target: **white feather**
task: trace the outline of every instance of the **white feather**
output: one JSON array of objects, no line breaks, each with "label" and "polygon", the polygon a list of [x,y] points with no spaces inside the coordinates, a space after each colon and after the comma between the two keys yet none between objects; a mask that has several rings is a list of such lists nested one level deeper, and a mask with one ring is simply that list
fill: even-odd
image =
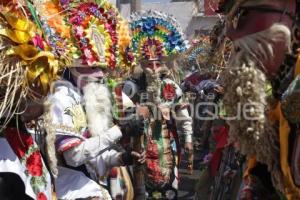
[{"label": "white feather", "polygon": [[88,84],[83,88],[84,98],[89,130],[92,136],[96,136],[100,134],[101,134],[109,129],[112,122],[112,112],[111,95],[108,89],[105,85],[93,82]]}]

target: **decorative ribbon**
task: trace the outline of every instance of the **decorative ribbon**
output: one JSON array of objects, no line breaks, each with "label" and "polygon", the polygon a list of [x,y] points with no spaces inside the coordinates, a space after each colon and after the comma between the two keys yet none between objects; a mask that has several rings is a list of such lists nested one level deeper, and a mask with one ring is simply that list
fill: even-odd
[{"label": "decorative ribbon", "polygon": [[40,47],[44,47],[43,41],[37,41],[36,35],[41,34],[41,31],[30,21],[24,17],[19,16],[10,14],[3,14],[6,20],[10,27],[3,27],[0,31],[0,35],[7,37],[18,45],[12,46],[6,50],[5,55],[10,56],[17,56],[21,58],[23,66],[25,67],[27,71],[25,83],[29,84],[36,83],[41,86],[42,92],[44,94],[46,94],[48,90],[50,82],[55,78],[59,68],[58,66],[58,62],[52,53],[48,51],[42,51],[32,44],[36,44]]},{"label": "decorative ribbon", "polygon": [[21,18],[17,16],[9,14],[4,14],[4,16],[6,20],[11,27],[11,29],[9,28],[1,28],[0,31],[0,35],[6,36],[7,37],[13,41],[20,44],[28,43],[37,33],[41,33],[36,29],[34,24],[28,20],[24,18]]}]

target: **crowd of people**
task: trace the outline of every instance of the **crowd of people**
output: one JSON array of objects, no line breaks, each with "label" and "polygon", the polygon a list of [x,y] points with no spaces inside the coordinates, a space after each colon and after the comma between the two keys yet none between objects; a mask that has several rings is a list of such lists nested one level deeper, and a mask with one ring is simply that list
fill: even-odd
[{"label": "crowd of people", "polygon": [[[299,52],[300,0],[215,0],[220,19],[209,34],[197,36],[188,42],[176,18],[165,13],[151,10],[133,13],[128,20],[124,19],[116,8],[107,0],[0,0],[0,200],[49,200],[53,199],[70,200],[112,200],[177,199],[180,179],[179,169],[183,155],[187,155],[187,167],[190,174],[195,169],[200,171],[194,195],[196,200],[277,200],[281,199],[294,200],[300,199],[300,151],[298,147],[300,128],[300,67]],[[196,153],[201,162],[193,163]]]}]

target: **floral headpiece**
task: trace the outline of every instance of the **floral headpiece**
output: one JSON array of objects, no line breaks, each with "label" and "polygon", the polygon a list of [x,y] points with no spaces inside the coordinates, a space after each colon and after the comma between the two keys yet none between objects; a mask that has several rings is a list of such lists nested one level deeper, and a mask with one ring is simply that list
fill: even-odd
[{"label": "floral headpiece", "polygon": [[106,0],[85,0],[81,1],[77,0],[69,0],[51,1],[34,1],[34,8],[40,20],[39,22],[45,31],[49,44],[57,55],[66,59],[66,66],[73,67],[82,67],[87,66],[91,67],[98,66],[105,68],[114,69],[118,66],[123,66],[125,65],[122,53],[124,53],[122,45],[129,46],[128,34],[124,34],[125,26],[126,24],[115,7]]},{"label": "floral headpiece", "polygon": [[73,0],[75,1],[61,0],[60,2],[63,9],[67,11],[66,21],[70,25],[72,34],[74,35],[75,42],[76,44],[73,53],[73,57],[80,59],[81,63],[73,63],[77,65],[100,66],[104,68],[108,68],[113,69],[120,64],[119,51],[119,34],[118,36],[119,25],[121,18],[116,8],[111,4],[105,0],[99,0],[91,1],[87,0],[81,1]]},{"label": "floral headpiece", "polygon": [[132,31],[132,47],[133,51],[139,59],[156,60],[182,52],[187,49],[188,43],[183,37],[183,33],[179,25],[176,20],[172,17],[166,14],[159,12],[151,10],[133,14],[131,17],[130,27]]}]

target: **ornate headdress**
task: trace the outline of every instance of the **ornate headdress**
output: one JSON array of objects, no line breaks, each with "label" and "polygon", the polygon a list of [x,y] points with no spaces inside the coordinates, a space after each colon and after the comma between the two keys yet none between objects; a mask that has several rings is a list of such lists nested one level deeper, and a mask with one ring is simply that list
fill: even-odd
[{"label": "ornate headdress", "polygon": [[110,3],[106,0],[85,0],[81,1],[75,0],[45,1],[46,0],[33,3],[35,11],[39,17],[39,22],[45,31],[49,43],[57,55],[66,59],[66,66],[71,67],[99,67],[112,70],[125,68],[133,61],[125,57],[126,49],[129,45],[130,39],[128,32],[128,25],[121,17],[117,9]]},{"label": "ornate headdress", "polygon": [[197,70],[201,73],[206,72],[210,72],[214,71],[214,66],[208,64],[209,57],[211,49],[210,37],[205,35],[198,37],[192,41],[192,44],[190,48],[189,48],[182,54],[182,58],[180,58],[182,65],[186,68],[188,68],[193,71]]},{"label": "ornate headdress", "polygon": [[133,14],[131,17],[130,27],[132,32],[132,49],[138,59],[155,60],[159,60],[178,53],[182,52],[188,48],[188,42],[184,39],[182,30],[176,20],[171,16],[160,12],[148,10],[143,12]]},{"label": "ornate headdress", "polygon": [[[222,32],[224,28],[224,23],[221,19],[214,27],[209,35],[203,35],[196,38],[191,42],[192,44],[190,48],[185,51],[179,59],[178,59],[182,67],[182,70],[192,70],[188,73],[195,71],[195,72],[185,78],[184,82],[188,83],[189,85],[193,86],[197,85],[200,81],[208,79],[214,79],[218,78],[218,74],[224,69],[224,66],[227,61],[230,54],[231,48],[231,44],[228,39],[222,36]],[[187,75],[189,74],[185,74],[183,71],[183,74]]]},{"label": "ornate headdress", "polygon": [[[32,20],[41,31],[47,48],[51,54],[57,58],[61,68],[82,67],[99,67],[102,69],[107,69],[110,73],[106,74],[111,78],[121,77],[125,71],[126,73],[127,66],[131,65],[133,60],[126,55],[130,42],[128,23],[122,19],[116,8],[106,0],[32,0],[30,4],[28,0],[26,2],[29,9]],[[53,145],[55,138],[55,132],[54,128],[48,125],[48,117],[45,115],[45,127],[47,134],[46,140],[47,142],[47,152],[49,159],[49,164],[53,174],[57,174],[56,165],[55,150]],[[49,107],[46,101],[45,109],[47,114]]]},{"label": "ornate headdress", "polygon": [[[22,5],[14,1],[0,4],[0,9],[1,13],[0,18],[0,55],[1,59],[0,64],[0,116],[5,116],[7,123],[16,112],[23,112],[19,110],[21,101],[25,99],[33,99],[40,98],[47,94],[51,84],[57,77],[61,64],[57,57],[53,52],[51,47],[47,42],[47,37],[39,24],[35,23],[38,19],[31,11],[32,6],[29,2],[27,5]],[[6,126],[4,122],[1,126]]]}]

